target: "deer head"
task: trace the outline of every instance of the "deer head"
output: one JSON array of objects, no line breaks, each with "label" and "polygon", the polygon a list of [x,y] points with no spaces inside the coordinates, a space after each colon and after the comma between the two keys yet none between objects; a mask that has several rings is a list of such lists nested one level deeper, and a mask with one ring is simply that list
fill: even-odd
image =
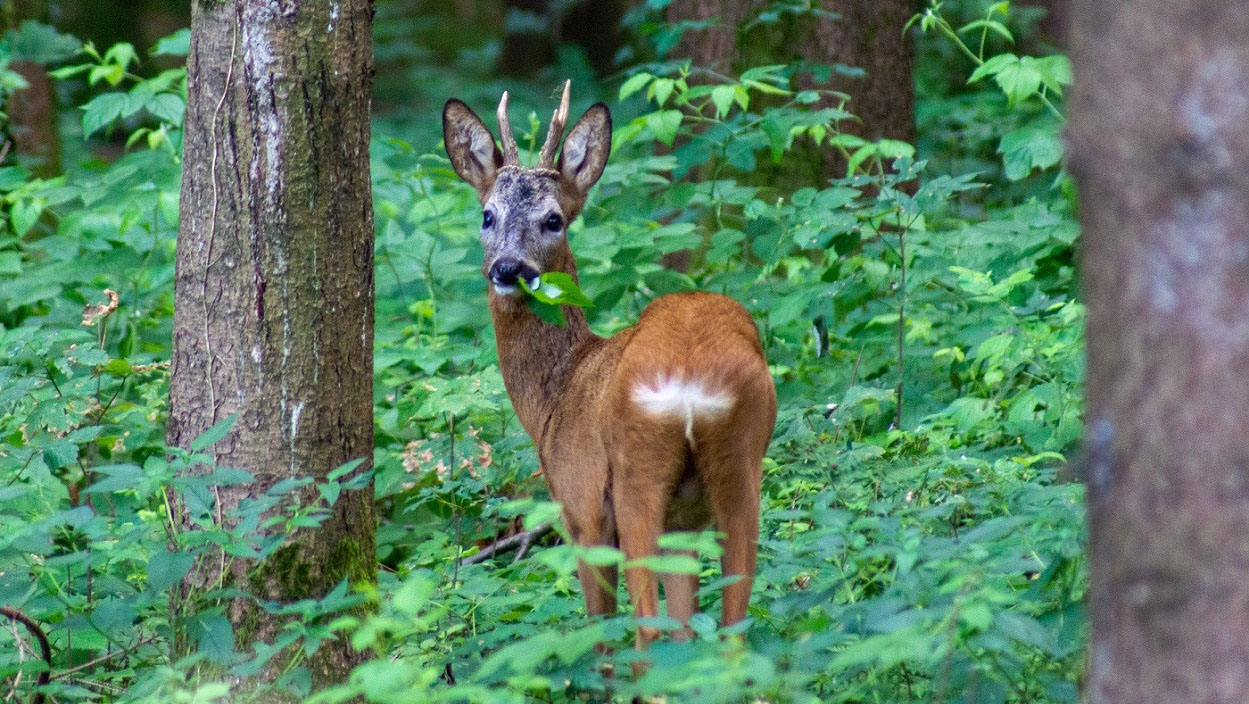
[{"label": "deer head", "polygon": [[570,130],[557,160],[555,156],[568,116],[570,81],[565,83],[561,104],[554,114],[535,167],[522,167],[507,115],[508,94],[504,92],[497,111],[502,147],[497,146],[487,126],[464,102],[451,98],[444,107],[443,124],[446,148],[455,172],[476,190],[483,209],[481,236],[484,252],[482,271],[491,283],[495,294],[506,297],[517,293],[519,279],[536,289],[539,274],[559,270],[575,275],[575,268],[567,239],[567,227],[580,213],[590,189],[599,179],[608,159],[611,143],[611,121],[608,107],[601,102],[591,106]]}]

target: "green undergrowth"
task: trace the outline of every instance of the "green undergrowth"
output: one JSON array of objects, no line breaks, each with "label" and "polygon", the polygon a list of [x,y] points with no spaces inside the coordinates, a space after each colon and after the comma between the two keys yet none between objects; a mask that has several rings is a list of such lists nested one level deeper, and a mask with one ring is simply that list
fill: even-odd
[{"label": "green undergrowth", "polygon": [[[633,627],[623,589],[618,617],[588,622],[575,576],[575,561],[620,562],[618,552],[568,544],[501,383],[480,271],[479,206],[424,128],[382,115],[372,145],[377,268],[374,486],[377,494],[379,579],[375,588],[346,581],[324,599],[260,606],[292,617],[275,644],[237,643],[225,609],[240,585],[183,581],[199,556],[229,554],[232,560],[280,554],[287,533],[316,529],[340,493],[360,486],[345,466],[321,482],[283,484],[223,517],[213,504],[212,485],[251,481],[247,468],[186,471],[229,426],[215,427],[188,452],[165,448],[184,73],[143,76],[146,53],[119,48],[58,58],[59,80],[88,94],[66,138],[123,136],[131,148],[114,161],[96,159],[81,145],[65,176],[41,180],[19,165],[0,172],[0,603],[15,605],[45,626],[56,656],[50,693],[60,701],[246,701],[275,695],[240,684],[282,652],[307,652],[335,632],[351,639],[366,660],[343,685],[315,692],[301,656],[288,657],[276,688],[289,697],[314,701],[428,702],[627,701],[638,695],[684,702],[1073,702],[1084,657],[1084,495],[1066,465],[1081,436],[1083,308],[1074,286],[1078,235],[1061,158],[1062,90],[1069,78],[1063,57],[1028,58],[1009,41],[1028,30],[1001,5],[968,2],[934,6],[920,19],[919,143],[867,142],[842,130],[853,120],[854,102],[793,87],[798,65],[757,66],[734,76],[715,76],[657,54],[611,83],[575,89],[573,112],[608,96],[616,124],[611,163],[570,235],[593,329],[605,335],[629,325],[650,299],[692,287],[729,293],[755,314],[782,405],[764,476],[759,566],[748,623],[721,630],[715,534],[672,536],[667,546],[697,549],[701,562],[663,558],[653,566],[700,573],[702,609],[688,642],[662,639],[650,648],[645,675],[631,675]],[[830,180],[779,188],[768,178],[812,146],[841,151],[851,169]],[[545,83],[513,92],[513,123],[523,152],[539,142],[551,100]],[[0,635],[0,676],[29,685],[37,666],[7,631]],[[460,93],[484,116],[495,106],[494,84],[475,83]],[[527,529],[532,538],[483,560],[473,555]],[[794,3],[774,3],[753,22],[803,10]],[[161,54],[185,53],[186,35],[162,41]],[[663,255],[683,258],[685,267],[662,266]]]}]

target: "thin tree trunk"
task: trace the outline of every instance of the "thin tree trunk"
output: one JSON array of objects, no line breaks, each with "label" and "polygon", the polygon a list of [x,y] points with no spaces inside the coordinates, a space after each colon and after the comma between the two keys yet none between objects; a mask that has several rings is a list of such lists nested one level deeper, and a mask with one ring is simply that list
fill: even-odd
[{"label": "thin tree trunk", "polygon": [[1249,42],[1249,12],[1233,0],[1075,0],[1071,33],[1075,82],[1072,97],[1069,153],[1080,190],[1085,233],[1083,273],[1088,305],[1087,475],[1090,528],[1090,606],[1092,628],[1087,699],[1092,704],[1249,702],[1249,445],[1244,437],[1249,418],[1249,228]]},{"label": "thin tree trunk", "polygon": [[[372,0],[197,0],[193,7],[180,230],[176,266],[176,306],[168,441],[182,448],[216,422],[235,412],[241,414],[231,433],[211,448],[219,466],[244,468],[256,476],[255,484],[218,488],[224,512],[282,480],[298,476],[322,480],[330,470],[353,459],[372,458],[373,233],[368,154],[372,66]],[[268,600],[286,602],[323,595],[346,578],[353,583],[375,579],[372,488],[343,494],[320,529],[295,532],[289,544],[261,563],[235,558],[224,580]],[[283,622],[241,598],[228,610],[239,643],[271,641]],[[308,663],[316,682],[340,680],[357,658],[345,641],[326,642]],[[196,580],[212,579],[216,563],[201,564]],[[302,498],[312,501],[317,493],[310,486]],[[279,657],[265,679],[284,664]]]}]

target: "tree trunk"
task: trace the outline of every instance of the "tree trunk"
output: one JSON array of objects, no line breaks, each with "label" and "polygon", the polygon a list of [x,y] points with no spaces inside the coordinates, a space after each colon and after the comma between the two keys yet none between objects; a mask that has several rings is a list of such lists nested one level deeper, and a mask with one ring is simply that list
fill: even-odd
[{"label": "tree trunk", "polygon": [[1069,154],[1081,193],[1088,320],[1087,459],[1091,581],[1089,601],[1092,628],[1087,699],[1092,704],[1249,702],[1249,445],[1244,438],[1249,422],[1249,263],[1249,131],[1244,130],[1249,111],[1249,12],[1234,0],[1078,0],[1072,3],[1073,88]]},{"label": "tree trunk", "polygon": [[498,66],[499,73],[505,76],[526,78],[533,77],[539,69],[551,64],[555,59],[557,28],[551,26],[552,13],[549,0],[506,0],[505,35]]},{"label": "tree trunk", "polygon": [[[216,422],[233,413],[241,414],[231,433],[211,448],[219,466],[244,468],[257,477],[254,484],[219,488],[219,501],[226,514],[241,501],[293,476],[323,480],[330,469],[362,457],[367,470],[372,452],[373,231],[368,156],[372,68],[372,0],[197,0],[193,7],[180,229],[176,262],[176,305],[168,441],[182,448]],[[346,578],[353,583],[375,579],[373,496],[370,488],[341,495],[323,526],[294,533],[289,544],[261,564],[235,558],[225,580],[264,599],[285,602],[323,595]],[[271,641],[283,621],[257,608],[251,600],[238,599],[228,611],[239,642]],[[345,641],[325,642],[308,663],[316,683],[341,679],[357,658]],[[196,579],[211,578],[212,563],[204,562]],[[317,492],[310,486],[304,498],[311,501]],[[275,661],[267,678],[285,663]]]},{"label": "tree trunk", "polygon": [[625,41],[625,34],[622,27],[622,21],[630,5],[630,0],[583,0],[570,6],[562,22],[561,41],[573,43],[584,49],[588,61],[599,76],[607,76],[616,71],[616,57]]},{"label": "tree trunk", "polygon": [[739,67],[738,27],[743,23],[751,12],[759,10],[760,0],[675,0],[666,8],[666,19],[671,23],[714,20],[714,23],[704,28],[692,28],[685,31],[673,53],[674,57],[689,58],[694,66],[726,74],[738,71]]},{"label": "tree trunk", "polygon": [[839,19],[816,18],[800,41],[787,44],[798,49],[802,57],[813,63],[841,64],[863,70],[863,75],[842,75],[835,72],[829,84],[812,86],[840,91],[851,95],[849,109],[862,121],[861,125],[851,126],[852,131],[870,140],[888,138],[914,143],[916,134],[914,115],[913,44],[910,34],[903,31],[914,10],[912,0],[845,0],[822,3],[826,8],[841,15]]},{"label": "tree trunk", "polygon": [[[35,175],[42,178],[51,178],[61,172],[61,160],[55,95],[51,79],[47,73],[47,66],[20,57],[10,66],[26,80],[27,87],[14,93],[4,107],[9,119],[8,130],[13,140],[13,153],[26,158],[27,164]],[[46,21],[47,9],[45,0],[14,0],[0,12],[0,34],[19,27],[24,20]]]},{"label": "tree trunk", "polygon": [[[778,63],[841,64],[862,71],[853,75],[834,72],[827,82],[802,77],[796,87],[840,91],[851,96],[848,108],[861,122],[843,122],[839,128],[872,140],[887,138],[915,143],[913,64],[913,41],[903,29],[915,10],[913,0],[842,0],[819,3],[820,8],[841,15],[836,20],[804,13],[785,15],[777,23],[759,23],[743,33],[740,28],[767,5],[757,0],[675,0],[667,9],[668,21],[718,19],[710,28],[686,31],[673,55],[692,58],[694,65],[725,73],[740,73],[752,66]],[[765,168],[767,180],[821,185],[829,178],[844,175],[846,165],[840,154],[825,146],[804,148],[800,145],[776,174]],[[837,101],[827,100],[815,107],[835,106]]]}]

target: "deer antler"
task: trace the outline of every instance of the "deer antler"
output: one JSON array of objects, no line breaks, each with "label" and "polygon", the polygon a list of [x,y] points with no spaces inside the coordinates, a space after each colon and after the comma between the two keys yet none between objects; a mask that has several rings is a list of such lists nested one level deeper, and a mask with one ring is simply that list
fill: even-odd
[{"label": "deer antler", "polygon": [[504,91],[497,110],[497,117],[500,130],[500,137],[503,148],[504,158],[504,165],[514,165],[519,166],[518,148],[511,128],[507,113],[508,101],[508,92]]},{"label": "deer antler", "polygon": [[559,108],[554,112],[546,138],[540,154],[536,168],[553,168],[557,149],[562,138],[568,115],[569,105],[571,80],[567,80],[565,84]]}]

